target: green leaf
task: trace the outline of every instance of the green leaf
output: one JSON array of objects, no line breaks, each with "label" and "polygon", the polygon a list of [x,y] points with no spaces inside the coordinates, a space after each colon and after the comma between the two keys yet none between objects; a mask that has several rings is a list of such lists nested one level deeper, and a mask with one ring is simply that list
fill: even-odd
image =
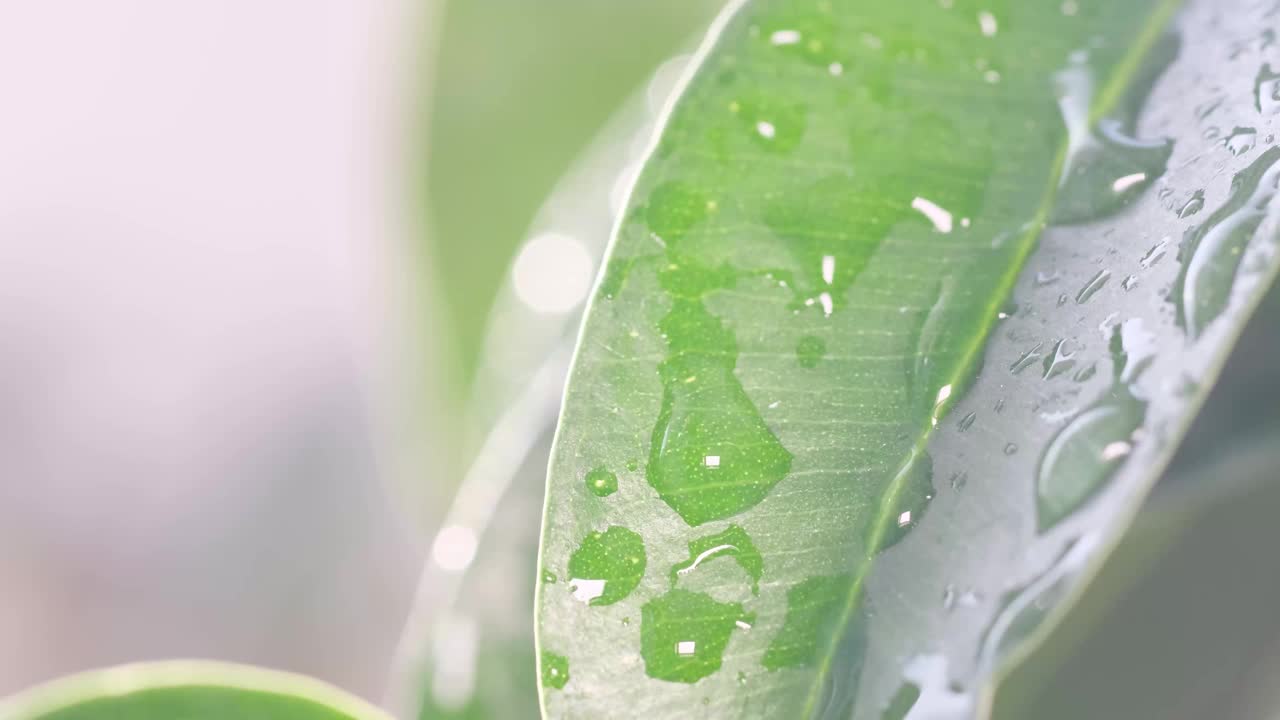
[{"label": "green leaf", "polygon": [[[569,581],[538,588],[539,650],[567,660],[570,679],[541,687],[549,717],[651,717],[983,717],[997,672],[1030,647],[1092,577],[1170,458],[1276,267],[1278,148],[1262,149],[1276,128],[1255,81],[1270,49],[1265,8],[1246,2],[1145,0],[1126,2],[759,0],[735,5],[716,25],[635,186],[582,331],[550,465],[541,570]],[[598,604],[590,601],[618,579],[601,572],[570,573],[584,544],[611,528],[627,528],[643,541],[645,574]],[[687,573],[691,547],[734,527],[750,542],[711,555]],[[585,480],[600,468],[617,476],[617,491],[599,497]],[[760,574],[734,560],[755,552]]]},{"label": "green leaf", "polygon": [[121,666],[60,679],[0,701],[0,717],[4,720],[222,720],[229,718],[256,718],[264,720],[389,720],[388,716],[376,708],[320,681],[292,674],[224,663],[192,661],[172,661]]},{"label": "green leaf", "polygon": [[[544,497],[546,467],[576,327],[581,317],[580,306],[553,313],[536,311],[515,291],[513,280],[501,287],[484,341],[489,355],[480,374],[469,423],[484,431],[484,439],[453,501],[434,544],[448,558],[447,550],[474,544],[474,555],[465,562],[428,560],[392,672],[390,704],[400,718],[527,718],[537,714],[538,661],[534,654],[533,599],[535,582],[557,582],[557,577],[536,577],[540,511]],[[625,104],[557,185],[528,232],[529,242],[552,236],[579,241],[596,266],[601,261],[612,220],[610,205],[621,200],[614,189],[635,168],[656,120],[656,110],[638,96]],[[565,657],[542,653],[542,682],[550,686],[566,683],[572,674]],[[669,60],[652,80],[645,96],[654,97],[671,91],[670,69],[688,57]],[[588,491],[606,498],[611,484],[608,470],[599,469],[584,481]]]}]

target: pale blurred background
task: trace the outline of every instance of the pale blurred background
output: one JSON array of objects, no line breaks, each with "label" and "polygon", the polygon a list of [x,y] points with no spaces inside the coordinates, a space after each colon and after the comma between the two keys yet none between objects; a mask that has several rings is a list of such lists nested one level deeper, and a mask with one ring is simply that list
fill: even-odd
[{"label": "pale blurred background", "polygon": [[470,458],[457,418],[466,413],[489,308],[541,202],[614,110],[708,22],[718,0],[381,0],[225,0],[217,2],[50,0],[0,3],[0,695],[72,671],[134,660],[206,656],[305,672],[378,700],[432,531]]}]

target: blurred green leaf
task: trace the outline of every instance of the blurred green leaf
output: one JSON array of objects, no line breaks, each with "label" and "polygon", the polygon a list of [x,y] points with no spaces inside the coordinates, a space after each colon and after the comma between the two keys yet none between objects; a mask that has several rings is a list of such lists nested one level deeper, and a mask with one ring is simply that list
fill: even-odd
[{"label": "blurred green leaf", "polygon": [[456,354],[464,387],[470,383],[481,354],[481,341],[490,305],[504,277],[503,272],[538,208],[592,136],[663,60],[682,47],[721,4],[721,0],[649,0],[641,3],[616,0],[469,0],[446,2],[440,26],[429,129],[426,188],[432,232],[432,252],[445,305],[457,339],[438,348]]},{"label": "blurred green leaf", "polygon": [[[1036,3],[763,0],[739,4],[715,31],[637,183],[583,329],[551,462],[539,594],[539,652],[560,672],[542,677],[543,708],[550,717],[704,717],[969,717],[986,715],[993,676],[1037,639],[1091,578],[1174,452],[1276,268],[1278,148],[1256,149],[1241,137],[1271,138],[1274,122],[1255,79],[1270,44],[1256,33],[1269,9],[1247,2]],[[614,473],[619,490],[602,496],[587,485],[600,471]]]},{"label": "blurred green leaf", "polygon": [[389,720],[388,716],[372,706],[322,682],[295,675],[245,666],[209,662],[175,661],[121,666],[56,680],[0,702],[0,718],[6,720],[224,720],[228,718],[255,718],[263,720]]}]

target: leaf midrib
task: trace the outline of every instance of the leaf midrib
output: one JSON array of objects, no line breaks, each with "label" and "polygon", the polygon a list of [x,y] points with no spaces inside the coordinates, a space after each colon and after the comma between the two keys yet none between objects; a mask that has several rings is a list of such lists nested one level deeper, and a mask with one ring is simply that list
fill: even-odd
[{"label": "leaf midrib", "polygon": [[[894,522],[897,503],[916,462],[925,452],[942,414],[935,411],[925,422],[908,454],[882,495],[872,522],[872,531],[848,593],[834,633],[812,682],[801,717],[812,718],[841,640],[858,605],[863,585],[877,555]],[[1059,179],[1066,160],[1068,147],[1065,140],[1060,146],[1052,166],[1047,187],[1028,231],[1019,236],[1016,253],[985,310],[981,331],[974,334],[952,376],[939,386],[957,385],[970,375],[979,362],[999,310],[1011,294],[1048,221],[1060,187]],[[1132,46],[1112,71],[1107,83],[1099,93],[1089,115],[1089,129],[1113,110],[1123,97],[1138,69],[1182,4],[1182,0],[1160,0]],[[950,404],[958,403],[959,397],[951,397]]]}]

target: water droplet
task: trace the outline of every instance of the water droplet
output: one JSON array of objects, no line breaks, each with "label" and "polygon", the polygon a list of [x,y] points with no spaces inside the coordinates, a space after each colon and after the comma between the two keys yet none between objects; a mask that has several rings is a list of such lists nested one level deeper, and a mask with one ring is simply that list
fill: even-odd
[{"label": "water droplet", "polygon": [[1254,148],[1256,144],[1257,133],[1255,129],[1251,127],[1235,127],[1231,134],[1225,139],[1225,145],[1232,154],[1238,156],[1245,154]]},{"label": "water droplet", "polygon": [[629,595],[639,584],[646,566],[646,556],[642,538],[634,532],[621,526],[611,526],[603,533],[596,531],[590,532],[570,558],[568,566],[569,588],[577,600],[596,606],[613,604]]},{"label": "water droplet", "polygon": [[908,459],[893,484],[901,486],[893,499],[895,503],[887,527],[876,524],[870,525],[866,545],[880,552],[901,541],[922,519],[928,504],[934,495],[932,457],[926,452]]},{"label": "water droplet", "polygon": [[1048,380],[1071,370],[1075,366],[1074,353],[1068,351],[1067,340],[1060,340],[1055,343],[1051,352],[1043,360],[1043,379]]},{"label": "water droplet", "polygon": [[1255,81],[1255,107],[1262,115],[1272,115],[1280,113],[1280,73],[1274,72],[1269,64],[1264,64],[1260,69]]},{"label": "water droplet", "polygon": [[[673,263],[659,273],[659,281],[672,298],[671,309],[659,323],[668,343],[668,355],[658,368],[664,388],[662,403],[651,439],[650,459],[646,467],[646,479],[664,501],[689,524],[694,526],[738,514],[760,502],[790,470],[792,456],[779,442],[741,386],[734,372],[739,350],[733,332],[703,306],[702,296],[716,289],[733,285],[732,272],[713,270],[686,263]],[[713,466],[705,461],[708,457],[718,458]]]},{"label": "water droplet", "polygon": [[759,582],[762,575],[764,566],[762,557],[747,533],[738,525],[731,525],[722,532],[699,538],[689,542],[689,559],[673,566],[670,575],[672,586],[678,581],[679,577],[690,573],[704,563],[719,557],[732,557],[752,580],[753,593],[759,595]]},{"label": "water droplet", "polygon": [[544,650],[541,654],[541,676],[543,686],[558,689],[563,689],[570,679],[568,659],[564,656],[549,652]]},{"label": "water droplet", "polygon": [[[1084,63],[1074,63],[1054,77],[1058,87],[1060,109],[1068,131],[1068,152],[1059,186],[1059,192],[1052,219],[1055,223],[1070,224],[1094,220],[1119,210],[1136,198],[1165,171],[1173,146],[1170,140],[1140,140],[1132,135],[1132,117],[1104,119],[1092,127],[1089,115],[1095,89],[1093,75]],[[1150,88],[1145,84],[1125,108],[1130,116],[1136,115],[1137,95],[1145,96]],[[1176,52],[1176,46],[1166,60],[1159,52],[1152,54],[1167,63]]]},{"label": "water droplet", "polygon": [[1131,291],[1138,286],[1139,282],[1136,276],[1132,275],[1128,275],[1122,282],[1122,287],[1126,292]]},{"label": "water droplet", "polygon": [[955,585],[949,584],[944,588],[943,599],[943,604],[944,610],[951,611],[957,608],[968,608],[975,607],[980,603],[981,597],[974,591],[970,589],[959,589]]},{"label": "water droplet", "polygon": [[549,584],[553,584],[557,582],[557,576],[551,571],[547,569],[544,569],[541,575],[542,582]]},{"label": "water droplet", "polygon": [[1085,382],[1093,377],[1096,373],[1096,363],[1090,363],[1088,366],[1084,367],[1077,371],[1073,377],[1073,381],[1080,383]]},{"label": "water droplet", "polygon": [[1189,231],[1184,244],[1185,262],[1179,277],[1173,299],[1179,310],[1179,320],[1192,338],[1196,338],[1228,305],[1245,249],[1253,242],[1263,222],[1270,214],[1277,194],[1280,180],[1280,148],[1274,146],[1262,154],[1247,168],[1234,177],[1227,201],[1200,226]]},{"label": "water droplet", "polygon": [[591,493],[599,497],[604,497],[613,494],[618,488],[618,481],[616,475],[603,467],[597,467],[586,474],[585,481],[586,487]]},{"label": "water droplet", "polygon": [[1104,486],[1131,448],[1131,439],[1144,419],[1146,404],[1134,394],[1132,383],[1150,361],[1153,348],[1140,320],[1131,320],[1116,328],[1113,343],[1116,360],[1116,379],[1112,387],[1090,406],[1075,417],[1053,437],[1041,458],[1037,472],[1037,504],[1040,530],[1047,530],[1075,511]]},{"label": "water droplet", "polygon": [[1177,214],[1180,219],[1184,219],[1193,216],[1203,209],[1205,202],[1205,195],[1203,190],[1196,190],[1192,195],[1182,206],[1178,211]]},{"label": "water droplet", "polygon": [[737,679],[740,685],[745,685],[747,681],[747,676],[745,672],[739,671],[737,675]]},{"label": "water droplet", "polygon": [[803,368],[810,369],[816,367],[826,354],[826,343],[819,337],[809,335],[803,337],[797,344],[796,352],[798,364]]},{"label": "water droplet", "polygon": [[1140,264],[1145,270],[1154,267],[1165,255],[1171,238],[1164,237],[1146,253],[1140,260]]},{"label": "water droplet", "polygon": [[949,481],[950,486],[953,490],[958,491],[962,490],[967,483],[968,477],[966,472],[958,472],[953,473]]},{"label": "water droplet", "polygon": [[1035,346],[1023,352],[1009,367],[1011,373],[1017,375],[1033,364],[1042,357],[1040,350],[1042,349],[1044,343],[1037,343]]},{"label": "water droplet", "polygon": [[1003,451],[1006,456],[1011,456],[1015,455],[1018,451],[1018,445],[1015,443],[1009,443],[1004,447]]},{"label": "water droplet", "polygon": [[957,425],[960,432],[965,432],[970,429],[976,419],[976,412],[969,412],[961,419]]},{"label": "water droplet", "polygon": [[707,594],[675,589],[646,603],[641,609],[641,655],[648,675],[657,679],[674,682],[693,683],[716,672],[722,665],[723,653],[739,621],[754,622],[754,615],[745,613],[739,603],[719,603]]},{"label": "water droplet", "polygon": [[827,629],[844,606],[850,586],[849,575],[811,577],[790,588],[787,593],[787,611],[783,626],[769,644],[762,661],[765,668],[771,670],[812,665],[817,659],[819,652],[827,647],[830,640]]},{"label": "water droplet", "polygon": [[915,705],[921,694],[919,686],[910,682],[906,682],[899,688],[881,714],[881,720],[905,720]]},{"label": "water droplet", "polygon": [[1036,273],[1035,280],[1035,286],[1040,287],[1056,283],[1061,277],[1061,272],[1054,270],[1056,271],[1048,272],[1040,271]]},{"label": "water droplet", "polygon": [[1110,270],[1101,270],[1092,277],[1080,290],[1076,295],[1075,302],[1082,305],[1086,303],[1100,290],[1106,285],[1111,276]]}]

